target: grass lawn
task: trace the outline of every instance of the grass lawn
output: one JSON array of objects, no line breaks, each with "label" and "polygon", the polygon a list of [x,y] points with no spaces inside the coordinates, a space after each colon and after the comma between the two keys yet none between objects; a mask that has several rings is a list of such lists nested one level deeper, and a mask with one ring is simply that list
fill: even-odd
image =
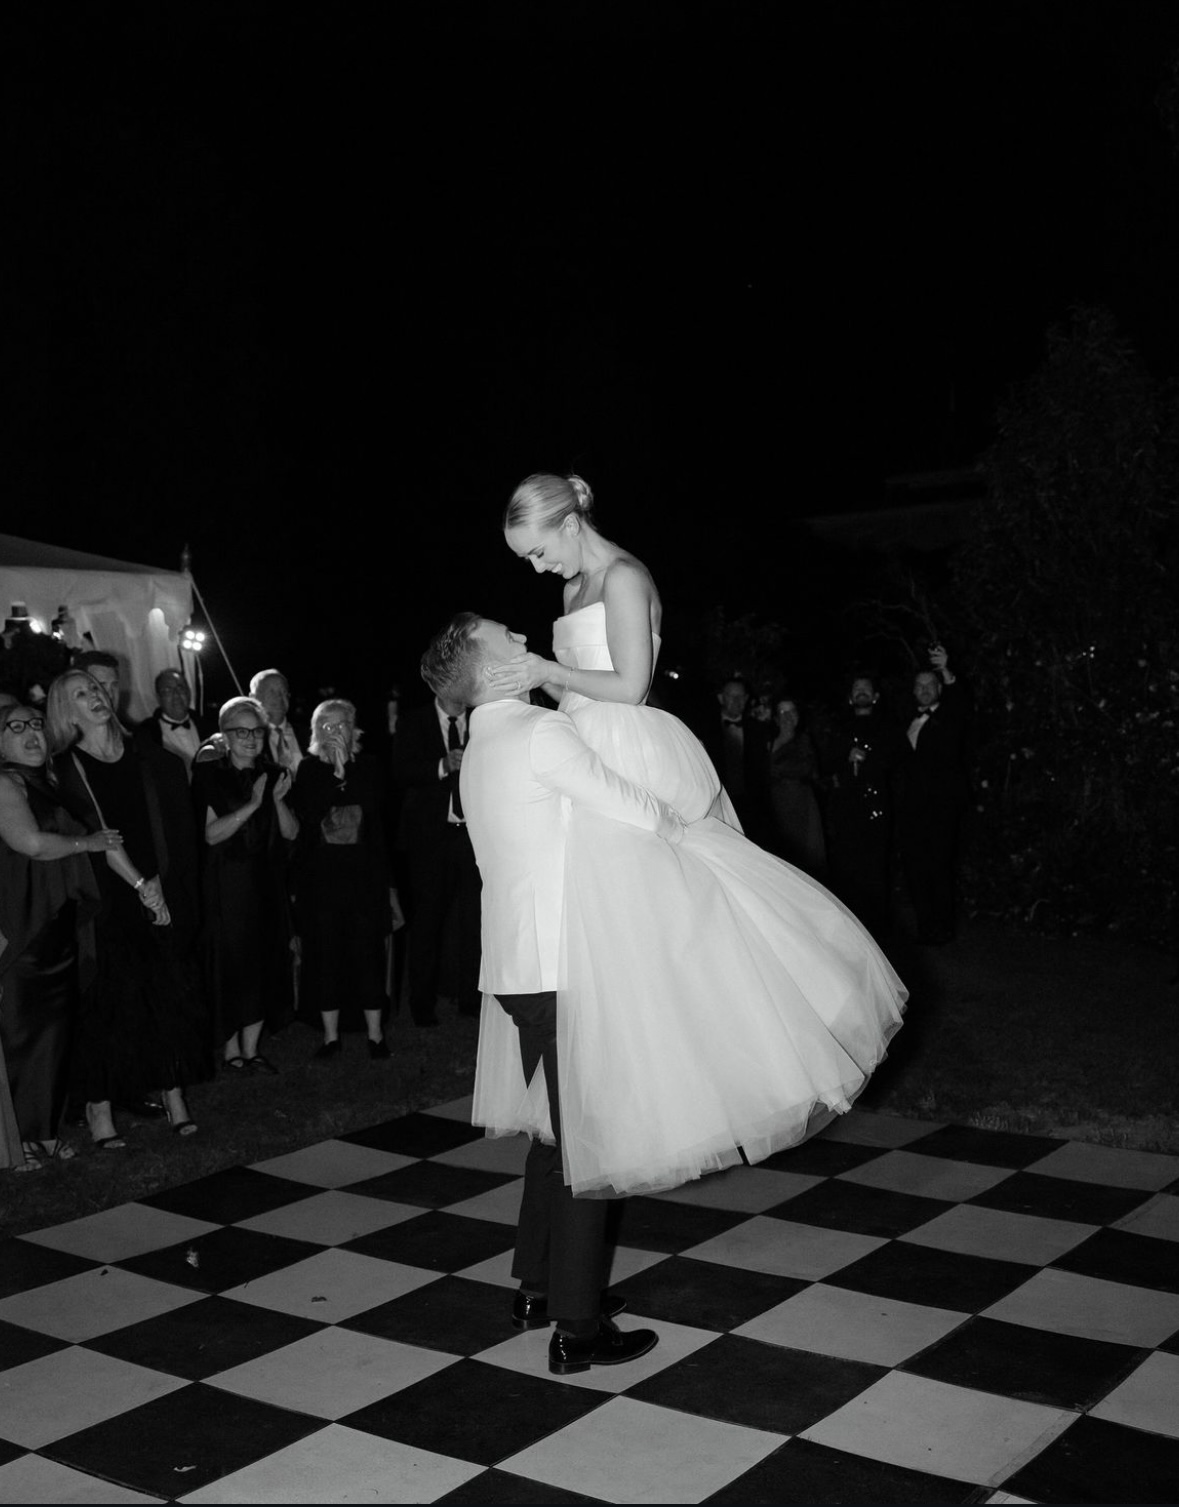
[{"label": "grass lawn", "polygon": [[[893,960],[912,991],[908,1019],[860,1102],[865,1108],[917,1118],[1066,1136],[1105,1144],[1179,1153],[1179,990],[1170,984],[1176,961],[1163,953],[1103,939],[1039,937],[976,919],[949,947],[898,951]],[[446,1014],[436,1030],[418,1030],[402,1012],[390,1025],[391,1062],[371,1063],[361,1035],[346,1036],[342,1056],[322,1066],[310,1062],[319,1037],[298,1024],[262,1045],[282,1072],[278,1078],[221,1076],[190,1091],[190,1108],[201,1129],[195,1137],[177,1138],[163,1123],[120,1119],[130,1144],[124,1152],[95,1151],[77,1131],[78,1157],[25,1175],[0,1172],[0,1234],[13,1235],[74,1219],[229,1166],[248,1164],[471,1092],[478,1022]]]}]

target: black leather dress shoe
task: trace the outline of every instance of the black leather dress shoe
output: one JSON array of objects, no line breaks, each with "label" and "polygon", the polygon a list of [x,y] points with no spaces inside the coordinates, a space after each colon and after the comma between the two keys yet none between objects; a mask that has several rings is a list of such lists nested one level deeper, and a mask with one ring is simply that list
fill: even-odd
[{"label": "black leather dress shoe", "polygon": [[[551,1323],[546,1295],[533,1295],[518,1289],[513,1300],[511,1320],[513,1327],[519,1330],[531,1330],[546,1327]],[[602,1319],[612,1319],[627,1307],[626,1299],[614,1293],[604,1292],[601,1297],[600,1314]]]},{"label": "black leather dress shoe", "polygon": [[621,1331],[609,1321],[603,1321],[596,1335],[582,1338],[556,1331],[551,1338],[549,1348],[549,1369],[552,1374],[565,1375],[587,1370],[593,1365],[611,1365],[625,1363],[648,1353],[658,1343],[658,1336],[653,1330],[643,1329]]}]

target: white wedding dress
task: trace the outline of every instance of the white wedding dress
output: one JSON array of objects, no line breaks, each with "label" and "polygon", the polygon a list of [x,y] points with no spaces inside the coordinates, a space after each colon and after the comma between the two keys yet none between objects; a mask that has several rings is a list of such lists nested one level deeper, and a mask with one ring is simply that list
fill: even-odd
[{"label": "white wedding dress", "polygon": [[[576,1193],[629,1194],[666,1190],[745,1158],[752,1163],[801,1141],[851,1104],[882,1059],[908,993],[867,931],[837,899],[805,874],[757,847],[724,817],[731,810],[704,747],[678,719],[654,708],[588,700],[568,692],[560,705],[606,764],[663,797],[689,824],[678,846],[575,807],[569,813],[560,982],[557,995],[559,1084],[566,1180]],[[525,1085],[515,1027],[489,995],[483,1010],[473,1121],[497,1136],[525,1130],[552,1139],[542,1069]],[[597,603],[565,616],[554,627],[554,651],[561,664],[610,670],[603,604]]]}]

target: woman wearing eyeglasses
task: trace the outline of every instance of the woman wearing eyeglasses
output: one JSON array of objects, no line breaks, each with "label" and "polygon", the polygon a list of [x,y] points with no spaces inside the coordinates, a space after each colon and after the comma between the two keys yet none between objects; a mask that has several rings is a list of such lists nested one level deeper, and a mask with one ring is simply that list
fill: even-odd
[{"label": "woman wearing eyeglasses", "polygon": [[96,969],[92,982],[84,982],[74,1043],[73,1091],[86,1105],[86,1118],[93,1144],[104,1151],[119,1151],[127,1145],[113,1121],[113,1103],[143,1102],[149,1093],[160,1093],[170,1126],[179,1135],[192,1135],[197,1128],[189,1113],[184,1087],[207,1073],[208,1021],[192,954],[196,912],[195,845],[185,777],[181,762],[161,750],[138,749],[124,736],[106,692],[87,672],[74,669],[58,677],[48,689],[47,726],[54,771],[65,805],[93,834],[114,828],[122,835],[124,862],[98,866],[101,905],[95,928]]},{"label": "woman wearing eyeglasses", "polygon": [[300,1015],[323,1026],[324,1040],[314,1055],[317,1060],[328,1060],[340,1054],[339,1030],[363,1019],[372,1060],[387,1060],[391,1053],[384,1039],[384,1013],[388,1005],[387,938],[403,923],[397,894],[390,881],[383,805],[377,768],[365,755],[358,758],[361,734],[354,704],[334,698],[317,705],[312,717],[309,754],[298,767],[294,797],[300,824],[294,879],[302,952]]},{"label": "woman wearing eyeglasses", "polygon": [[257,1050],[264,1027],[279,1029],[290,1021],[293,1001],[290,911],[287,886],[288,853],[299,827],[287,800],[291,787],[290,773],[275,766],[267,750],[267,717],[260,703],[251,697],[234,697],[221,707],[218,724],[226,747],[221,757],[196,762],[193,768],[193,800],[206,845],[203,880],[206,983],[226,1070],[237,1073],[276,1074],[277,1068]]},{"label": "woman wearing eyeglasses", "polygon": [[64,809],[47,767],[48,752],[43,715],[19,703],[0,709],[0,1055],[7,1072],[0,1068],[0,1164],[23,1172],[37,1169],[45,1158],[69,1159],[75,1150],[59,1138],[66,1097],[68,1063],[78,1004],[78,967],[80,950],[93,963],[92,917],[98,906],[98,890],[88,854],[121,853],[122,839],[117,831],[89,832]]}]

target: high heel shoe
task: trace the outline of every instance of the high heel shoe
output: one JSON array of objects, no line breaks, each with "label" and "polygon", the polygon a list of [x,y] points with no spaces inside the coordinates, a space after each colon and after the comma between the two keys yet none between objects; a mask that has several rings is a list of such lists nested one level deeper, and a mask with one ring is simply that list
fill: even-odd
[{"label": "high heel shoe", "polygon": [[49,1161],[67,1161],[73,1159],[77,1154],[76,1148],[66,1142],[59,1137],[51,1145],[48,1141],[24,1140],[22,1144],[26,1159],[40,1166],[43,1159]]},{"label": "high heel shoe", "polygon": [[172,1106],[166,1094],[164,1095],[164,1103],[170,1128],[173,1134],[185,1137],[195,1134],[199,1128],[197,1122],[192,1120],[185,1105],[185,1117],[181,1119],[174,1119]]}]

